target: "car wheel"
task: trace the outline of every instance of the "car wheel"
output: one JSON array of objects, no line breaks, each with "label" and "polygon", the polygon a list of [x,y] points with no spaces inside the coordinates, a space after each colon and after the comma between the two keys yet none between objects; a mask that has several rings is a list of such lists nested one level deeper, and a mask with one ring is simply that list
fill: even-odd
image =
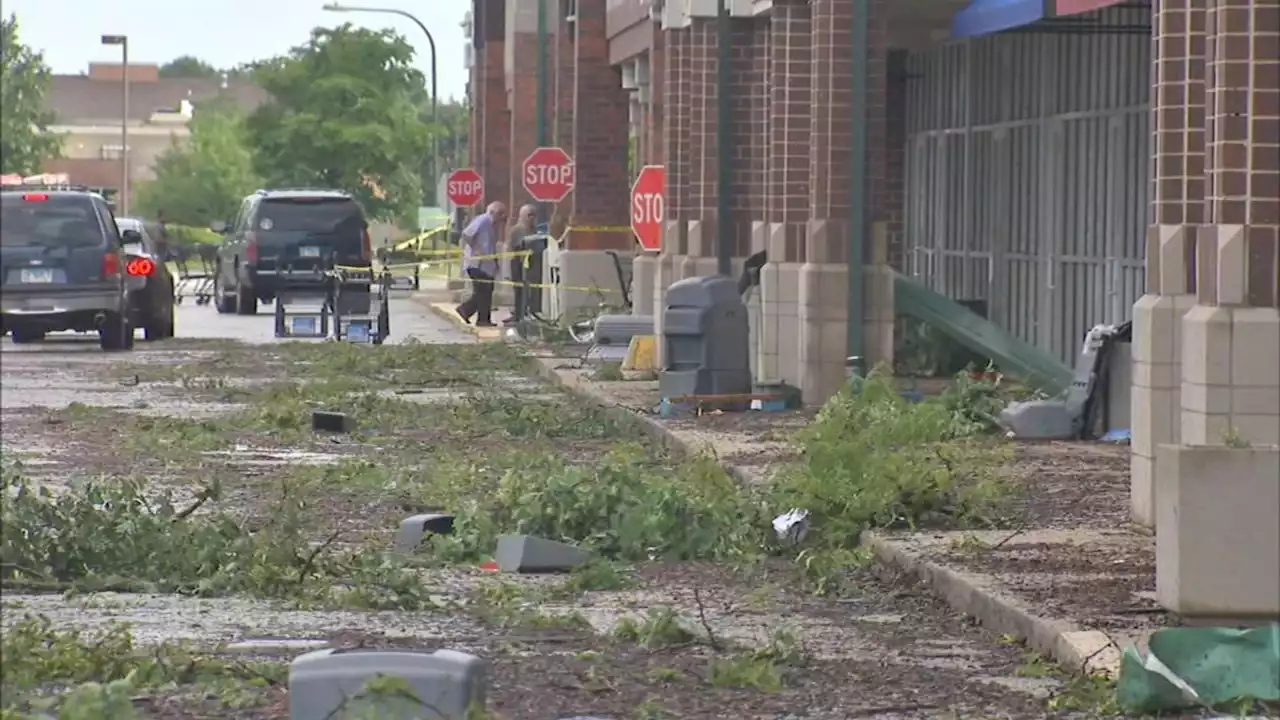
[{"label": "car wheel", "polygon": [[45,339],[45,333],[41,331],[15,330],[11,333],[13,344],[28,344],[41,341]]},{"label": "car wheel", "polygon": [[108,312],[105,317],[99,331],[100,346],[103,351],[119,351],[128,350],[133,347],[133,329],[126,314]]},{"label": "car wheel", "polygon": [[258,301],[255,293],[252,288],[247,288],[242,286],[238,288],[237,297],[237,312],[241,315],[256,315],[258,307]]},{"label": "car wheel", "polygon": [[220,314],[227,314],[237,312],[236,296],[227,294],[221,279],[221,270],[215,272],[213,284],[213,298],[216,310]]},{"label": "car wheel", "polygon": [[144,327],[144,340],[149,342],[167,339],[173,337],[174,318],[172,311],[159,318],[152,317],[148,319],[147,323]]}]

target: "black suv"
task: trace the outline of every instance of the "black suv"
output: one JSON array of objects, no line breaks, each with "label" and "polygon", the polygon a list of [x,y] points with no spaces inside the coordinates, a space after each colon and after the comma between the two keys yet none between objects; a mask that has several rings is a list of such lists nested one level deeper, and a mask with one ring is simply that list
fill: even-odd
[{"label": "black suv", "polygon": [[328,283],[319,272],[338,266],[370,267],[372,258],[371,239],[363,210],[350,194],[342,191],[317,189],[260,190],[245,198],[236,217],[230,224],[218,222],[212,224],[213,231],[226,235],[219,249],[213,291],[216,309],[221,313],[255,314],[259,302],[271,302],[285,282],[295,290],[299,285],[298,277],[313,271],[317,288]]},{"label": "black suv", "polygon": [[140,242],[141,238],[127,232],[122,236],[104,197],[85,188],[10,187],[0,191],[0,325],[16,344],[42,340],[47,332],[61,331],[98,332],[102,350],[127,350],[133,347],[133,329],[130,319],[131,290],[139,283],[128,275],[131,264],[123,243]]}]

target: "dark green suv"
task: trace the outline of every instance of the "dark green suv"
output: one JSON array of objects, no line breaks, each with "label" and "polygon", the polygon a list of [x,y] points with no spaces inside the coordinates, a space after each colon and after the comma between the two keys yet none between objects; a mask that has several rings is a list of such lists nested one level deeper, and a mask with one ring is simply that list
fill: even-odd
[{"label": "dark green suv", "polygon": [[[371,269],[372,251],[370,234],[363,210],[350,194],[342,191],[318,189],[260,190],[245,198],[237,215],[230,223],[214,223],[211,228],[225,236],[218,253],[213,292],[217,312],[224,313],[255,314],[260,302],[271,302],[287,276],[290,289],[298,289],[299,276],[315,270],[316,287],[323,287],[327,281],[320,273],[335,266],[350,266]],[[353,295],[359,295],[359,288],[351,288]]]}]

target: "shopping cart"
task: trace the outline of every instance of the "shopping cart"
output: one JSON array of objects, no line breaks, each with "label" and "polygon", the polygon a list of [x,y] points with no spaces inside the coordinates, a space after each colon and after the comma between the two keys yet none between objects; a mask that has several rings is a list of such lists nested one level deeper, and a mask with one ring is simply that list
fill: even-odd
[{"label": "shopping cart", "polygon": [[389,300],[392,281],[390,273],[384,271],[375,275],[372,269],[335,266],[331,263],[329,267],[297,270],[287,266],[277,269],[277,288],[275,300],[274,327],[276,338],[328,338],[331,334],[335,340],[381,345],[390,332]]},{"label": "shopping cart", "polygon": [[217,246],[200,243],[173,246],[170,256],[178,271],[178,278],[175,284],[174,299],[175,304],[181,304],[184,298],[189,296],[194,297],[197,305],[206,305],[212,300],[217,260]]}]

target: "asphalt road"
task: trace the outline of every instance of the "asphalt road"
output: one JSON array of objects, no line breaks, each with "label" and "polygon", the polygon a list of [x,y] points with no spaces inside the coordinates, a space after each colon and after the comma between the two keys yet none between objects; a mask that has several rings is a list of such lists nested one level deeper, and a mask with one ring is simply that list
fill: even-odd
[{"label": "asphalt road", "polygon": [[[177,313],[175,324],[177,338],[224,339],[256,344],[279,342],[274,336],[273,309],[270,305],[262,305],[257,315],[245,316],[230,314],[220,315],[209,305],[198,305],[189,297],[176,307]],[[408,294],[397,293],[391,300],[391,333],[388,343],[399,343],[411,338],[423,343],[455,344],[475,342],[474,337],[434,314],[425,306],[410,299]],[[14,346],[7,336],[3,343],[4,352],[75,352],[98,351],[97,334],[55,333],[48,336],[46,342],[22,347]],[[139,331],[137,348],[145,348]]]}]

